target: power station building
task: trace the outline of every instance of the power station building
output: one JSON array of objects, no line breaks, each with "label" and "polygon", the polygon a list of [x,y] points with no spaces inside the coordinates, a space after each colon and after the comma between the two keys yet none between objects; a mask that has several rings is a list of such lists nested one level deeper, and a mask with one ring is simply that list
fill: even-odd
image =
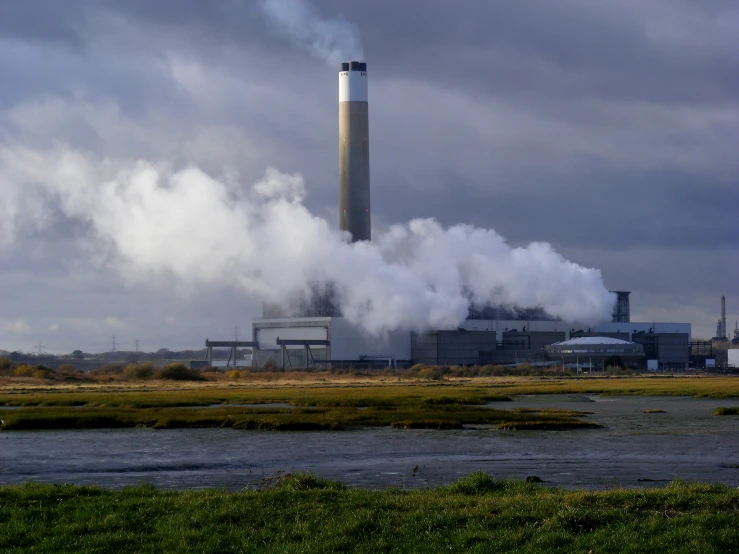
[{"label": "power station building", "polygon": [[[253,362],[258,368],[271,363],[284,368],[329,367],[371,367],[420,363],[439,365],[511,364],[559,359],[570,339],[588,341],[595,336],[604,341],[625,341],[634,345],[625,359],[640,365],[647,359],[657,359],[664,368],[687,368],[690,348],[690,324],[639,323],[630,321],[629,291],[617,291],[612,321],[586,330],[553,318],[540,309],[513,310],[503,307],[471,307],[468,318],[457,329],[426,332],[394,331],[379,337],[368,336],[344,318],[331,285],[323,286],[316,284],[287,306],[264,305],[262,317],[252,323]],[[371,240],[371,231],[368,102],[368,75],[366,62],[353,61],[340,64],[338,91],[339,228],[349,233],[351,242]]]},{"label": "power station building", "polygon": [[[255,320],[252,325],[253,341],[259,345],[254,351],[254,363],[261,366],[271,361],[281,367],[308,367],[318,365],[380,364],[386,366],[397,363],[408,364],[411,360],[411,334],[407,332],[390,332],[381,337],[370,337],[342,317],[330,284],[324,288],[316,286],[304,293],[290,307],[264,305],[262,319]],[[352,61],[341,63],[339,68],[338,97],[339,228],[349,233],[351,242],[371,240],[368,101],[368,75],[366,62]]]}]

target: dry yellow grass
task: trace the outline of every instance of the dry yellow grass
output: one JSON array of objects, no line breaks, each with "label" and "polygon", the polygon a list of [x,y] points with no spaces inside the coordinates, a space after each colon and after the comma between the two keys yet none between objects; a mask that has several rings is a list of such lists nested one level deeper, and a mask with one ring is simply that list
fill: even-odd
[{"label": "dry yellow grass", "polygon": [[199,382],[179,381],[159,381],[153,380],[127,382],[123,381],[62,383],[24,378],[6,378],[0,381],[0,394],[47,393],[90,393],[94,392],[115,393],[186,391],[230,391],[264,389],[300,389],[345,388],[349,389],[422,387],[431,388],[462,389],[472,387],[485,390],[487,394],[509,395],[565,393],[569,394],[676,395],[711,397],[739,397],[739,376],[674,376],[598,377],[563,378],[553,377],[494,377],[446,378],[440,381],[433,381],[384,375],[357,375],[322,373],[287,372],[282,373],[254,373],[235,381],[220,380]]}]

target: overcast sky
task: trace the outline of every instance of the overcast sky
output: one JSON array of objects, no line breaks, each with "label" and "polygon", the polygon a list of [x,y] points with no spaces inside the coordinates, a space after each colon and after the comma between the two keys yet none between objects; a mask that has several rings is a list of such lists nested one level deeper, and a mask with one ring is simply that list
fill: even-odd
[{"label": "overcast sky", "polygon": [[[733,0],[642,0],[611,2],[576,0],[515,2],[424,0],[316,0],[307,6],[325,21],[353,25],[360,35],[369,74],[373,233],[416,217],[433,217],[446,226],[462,222],[496,230],[514,246],[544,240],[573,262],[600,269],[610,290],[630,290],[633,321],[692,322],[694,337],[713,337],[722,293],[726,295],[730,330],[739,316],[739,48],[739,5]],[[199,0],[7,0],[0,3],[0,145],[37,151],[65,147],[105,159],[149,160],[184,167],[192,165],[228,182],[253,183],[270,167],[304,176],[309,210],[333,224],[337,221],[337,67],[321,59],[320,44],[305,36],[288,36],[254,0]],[[84,224],[35,205],[14,191],[23,214],[10,225],[9,200],[0,210],[0,232],[0,349],[33,351],[40,342],[48,352],[107,351],[115,334],[118,349],[174,349],[203,347],[204,340],[249,334],[252,317],[260,315],[259,300],[227,287],[186,288],[128,282],[89,249]]]}]

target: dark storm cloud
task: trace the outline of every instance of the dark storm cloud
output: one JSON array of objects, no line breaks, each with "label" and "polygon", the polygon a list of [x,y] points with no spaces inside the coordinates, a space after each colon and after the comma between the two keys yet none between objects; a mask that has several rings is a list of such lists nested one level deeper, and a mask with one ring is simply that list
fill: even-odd
[{"label": "dark storm cloud", "polygon": [[[662,310],[660,288],[692,305],[696,326],[711,326],[714,306],[703,307],[712,290],[739,304],[737,286],[724,277],[739,255],[734,215],[739,202],[737,147],[739,143],[739,52],[734,45],[739,27],[739,9],[734,1],[510,2],[425,0],[421,2],[324,0],[313,4],[322,17],[342,17],[359,27],[370,69],[373,210],[380,226],[418,216],[433,216],[448,224],[462,221],[497,229],[514,244],[546,239],[575,260],[602,268],[610,287],[644,290],[642,312]],[[268,165],[306,175],[311,210],[331,220],[336,210],[335,70],[275,33],[256,2],[183,0],[30,0],[0,2],[0,138],[43,146],[63,142],[104,155],[192,162],[215,174],[233,168],[249,183]],[[55,219],[42,233],[47,245],[59,238],[63,260],[36,244],[37,257],[20,254],[33,249],[28,241],[2,259],[16,268],[2,282],[19,299],[5,319],[47,311],[46,326],[84,300],[89,281],[80,277],[73,240],[81,231]],[[84,318],[132,318],[119,310],[126,298],[113,275],[99,267],[94,274],[113,288],[90,297]],[[153,296],[147,316],[196,314],[192,301],[177,309]],[[47,264],[55,280],[28,279]],[[723,272],[719,279],[696,269],[695,261]],[[189,327],[187,341],[206,332],[202,327]],[[212,300],[235,321],[238,311]],[[58,287],[67,287],[70,301],[58,300]]]},{"label": "dark storm cloud", "polygon": [[[549,94],[597,95],[607,97],[651,99],[659,102],[733,100],[738,78],[732,68],[736,59],[730,48],[737,25],[736,6],[728,2],[711,5],[680,2],[598,3],[581,1],[522,3],[475,1],[451,4],[441,0],[421,4],[410,2],[379,2],[386,10],[379,10],[378,6],[359,3],[344,7],[352,21],[363,21],[362,29],[374,62],[377,56],[383,61],[382,71],[394,74],[422,75],[431,80],[437,75],[447,82],[479,87],[490,92],[511,90],[543,96]],[[345,3],[335,3],[337,10]]]}]

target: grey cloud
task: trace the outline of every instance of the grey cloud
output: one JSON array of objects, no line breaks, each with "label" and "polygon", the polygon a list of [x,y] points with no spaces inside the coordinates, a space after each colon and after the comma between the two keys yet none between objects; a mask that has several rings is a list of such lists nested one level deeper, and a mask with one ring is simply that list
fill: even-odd
[{"label": "grey cloud", "polygon": [[[739,170],[735,154],[739,113],[736,39],[739,11],[733,1],[592,3],[584,0],[535,3],[427,0],[423,2],[325,0],[313,4],[326,17],[343,17],[359,26],[370,67],[373,210],[379,219],[390,224],[417,216],[434,216],[444,223],[468,222],[498,230],[514,244],[546,239],[579,262],[601,266],[610,286],[644,291],[644,312],[665,314],[660,288],[698,312],[702,304],[724,292],[739,303],[735,282],[711,274],[737,272],[728,260],[739,258],[735,227]],[[110,156],[171,160],[180,165],[196,163],[215,175],[235,169],[247,185],[268,165],[304,173],[309,190],[308,204],[315,213],[335,214],[336,150],[336,71],[271,33],[255,2],[182,0],[33,1],[0,3],[0,135],[3,140],[48,145],[57,141]],[[23,234],[15,251],[0,253],[4,268],[11,264],[32,276],[46,269],[54,278],[4,281],[19,299],[14,318],[32,303],[34,317],[71,310],[75,303],[56,299],[54,279],[63,275],[80,303],[90,282],[79,276],[91,271],[105,285],[83,314],[92,321],[115,315],[119,299],[114,276],[26,255],[34,240],[43,240],[74,257],[79,230],[54,221],[41,235]],[[195,307],[169,308],[176,302],[151,296],[147,318],[163,313],[194,314]],[[182,323],[183,336],[196,337],[204,328]],[[695,323],[705,328],[711,324],[709,305]],[[696,252],[703,252],[706,272],[695,269]],[[131,326],[146,326],[146,316],[131,316]],[[227,311],[232,320],[251,315],[252,305],[243,314]],[[649,264],[675,270],[644,271]],[[33,303],[32,289],[47,302]]]}]

